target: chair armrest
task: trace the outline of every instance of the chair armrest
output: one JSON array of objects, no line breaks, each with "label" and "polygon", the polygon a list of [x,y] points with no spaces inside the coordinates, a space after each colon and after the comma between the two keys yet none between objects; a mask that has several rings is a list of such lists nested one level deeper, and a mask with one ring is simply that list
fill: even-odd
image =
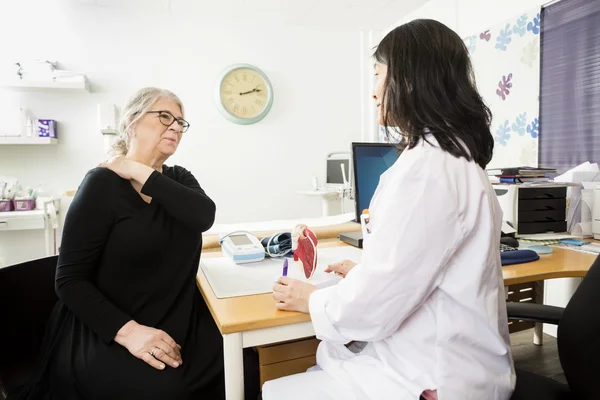
[{"label": "chair armrest", "polygon": [[538,304],[534,303],[527,303],[507,302],[507,307],[508,319],[547,323],[551,324],[558,325],[562,317],[564,310],[564,308]]}]

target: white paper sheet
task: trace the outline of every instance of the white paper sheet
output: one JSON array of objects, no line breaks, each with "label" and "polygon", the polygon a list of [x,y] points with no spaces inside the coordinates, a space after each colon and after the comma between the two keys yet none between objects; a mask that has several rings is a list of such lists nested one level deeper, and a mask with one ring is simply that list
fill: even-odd
[{"label": "white paper sheet", "polygon": [[592,219],[592,214],[594,198],[594,191],[590,189],[584,189],[581,193],[581,223],[587,223],[587,222],[591,223]]},{"label": "white paper sheet", "polygon": [[[204,273],[217,298],[224,298],[267,293],[271,293],[275,281],[282,275],[283,258],[267,259],[261,262],[236,265],[231,259],[224,257],[201,259],[199,273]],[[293,259],[289,259],[288,276],[297,279],[314,284],[320,288],[326,287],[338,282],[340,278],[333,274],[323,272],[327,265],[347,259],[360,263],[362,256],[362,250],[348,246],[318,249],[318,258],[317,269],[310,280],[306,279],[300,266],[293,262]]]},{"label": "white paper sheet", "polygon": [[576,228],[577,224],[581,223],[582,210],[581,212],[582,204],[582,186],[577,186],[575,187],[569,188],[570,191],[568,207],[566,219],[567,223],[567,232],[573,232]]},{"label": "white paper sheet", "polygon": [[567,231],[576,236],[591,237],[592,235],[592,214],[594,198],[594,193],[593,189],[585,189],[585,186],[571,187],[571,195],[567,215]]},{"label": "white paper sheet", "polygon": [[[557,243],[559,244],[555,244],[551,245],[551,247],[555,247],[573,251],[585,253],[590,254],[599,254],[600,250],[600,249],[599,245],[595,244],[586,245],[581,246],[573,245],[562,243]],[[587,247],[590,246],[591,245],[591,247]]]},{"label": "white paper sheet", "polygon": [[516,233],[516,230],[507,223],[509,222],[503,221],[502,222],[501,229],[502,233],[506,234],[507,235],[511,234]]},{"label": "white paper sheet", "polygon": [[577,166],[561,175],[554,178],[554,182],[577,182],[575,183],[593,181],[597,180],[596,177],[599,173],[599,168],[597,163],[591,163],[588,161],[584,163]]},{"label": "white paper sheet", "polygon": [[572,235],[578,237],[591,237],[593,236],[592,229],[592,223],[590,222],[582,222],[575,224],[571,232]]},{"label": "white paper sheet", "polygon": [[597,254],[600,253],[600,244],[594,243],[589,243],[591,244],[584,245],[580,247],[581,251],[593,253]]},{"label": "white paper sheet", "polygon": [[519,235],[518,238],[529,241],[547,241],[552,240],[571,239],[576,237],[567,233],[541,233],[543,234],[523,235]]}]

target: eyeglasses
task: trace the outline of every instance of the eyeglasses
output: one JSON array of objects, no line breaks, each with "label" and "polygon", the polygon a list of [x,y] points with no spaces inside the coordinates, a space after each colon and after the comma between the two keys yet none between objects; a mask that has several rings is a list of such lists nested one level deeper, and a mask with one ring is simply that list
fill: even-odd
[{"label": "eyeglasses", "polygon": [[189,128],[190,124],[182,118],[177,118],[170,112],[166,110],[161,110],[157,111],[149,111],[146,113],[154,113],[158,114],[159,121],[165,126],[170,127],[176,120],[181,128],[182,132],[186,132]]}]

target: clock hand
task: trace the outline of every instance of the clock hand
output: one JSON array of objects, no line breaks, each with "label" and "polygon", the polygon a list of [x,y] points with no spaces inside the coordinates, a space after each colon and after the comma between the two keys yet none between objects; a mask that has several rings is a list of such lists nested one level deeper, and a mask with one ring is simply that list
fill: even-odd
[{"label": "clock hand", "polygon": [[241,95],[245,95],[250,93],[259,92],[262,90],[258,89],[255,88],[255,89],[245,92],[241,93],[238,93]]}]

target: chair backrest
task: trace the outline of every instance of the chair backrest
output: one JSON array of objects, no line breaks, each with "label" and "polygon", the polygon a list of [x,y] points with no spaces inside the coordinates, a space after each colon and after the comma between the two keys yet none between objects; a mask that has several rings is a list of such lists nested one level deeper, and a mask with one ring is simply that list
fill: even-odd
[{"label": "chair backrest", "polygon": [[58,256],[52,256],[7,267],[0,269],[0,327],[0,341],[2,348],[0,359],[0,392],[5,391],[10,393],[12,389],[25,383],[35,366],[45,332],[45,327],[49,317],[58,299],[54,289],[55,273]]},{"label": "chair backrest", "polygon": [[600,313],[598,309],[600,305],[600,255],[595,261],[566,307],[558,328],[558,347],[560,359],[566,378],[575,398],[583,400],[600,398],[600,387],[599,383],[600,369]]}]

